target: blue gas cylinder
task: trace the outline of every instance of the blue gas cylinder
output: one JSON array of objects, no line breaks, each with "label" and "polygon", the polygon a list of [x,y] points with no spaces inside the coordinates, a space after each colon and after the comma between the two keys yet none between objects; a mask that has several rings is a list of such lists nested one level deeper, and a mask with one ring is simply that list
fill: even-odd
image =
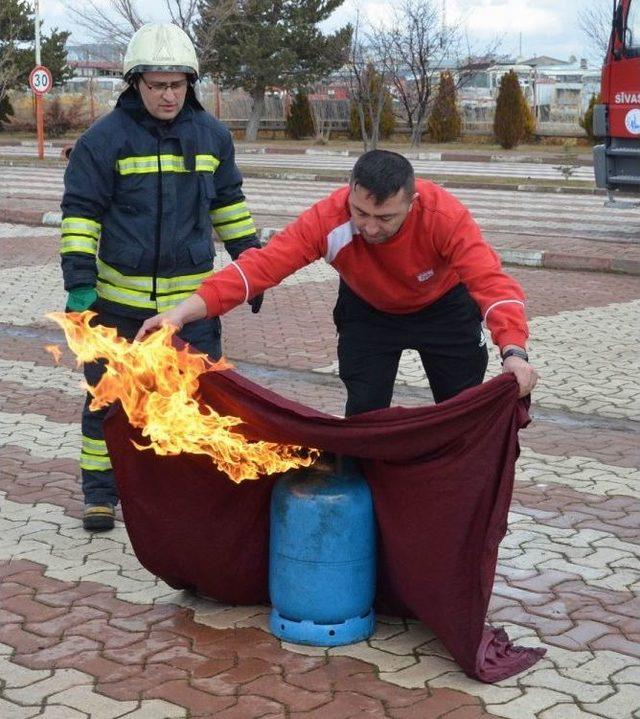
[{"label": "blue gas cylinder", "polygon": [[365,479],[357,472],[329,473],[312,469],[294,471],[284,475],[275,483],[271,500],[270,552],[269,585],[271,601],[270,629],[275,636],[290,642],[323,646],[335,646],[364,640],[372,634],[375,626],[375,615],[372,607],[375,593],[376,557],[376,533],[371,492]]}]

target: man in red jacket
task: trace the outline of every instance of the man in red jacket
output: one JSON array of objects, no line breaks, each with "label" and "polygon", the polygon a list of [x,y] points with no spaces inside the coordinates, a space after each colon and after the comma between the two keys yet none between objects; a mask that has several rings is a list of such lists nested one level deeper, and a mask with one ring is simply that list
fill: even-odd
[{"label": "man in red jacket", "polygon": [[273,236],[265,248],[248,250],[228,267],[205,280],[197,292],[176,307],[145,321],[136,339],[166,323],[179,327],[206,316],[218,316],[274,286],[293,272],[323,257],[340,274],[340,287],[333,317],[339,334],[338,349],[339,371],[348,393],[346,416],[389,406],[402,350],[415,349],[419,353],[437,403],[483,381],[487,363],[487,349],[482,327],[484,321],[501,353],[504,371],[515,373],[521,397],[531,392],[539,378],[527,357],[526,342],[528,335],[523,292],[518,283],[503,272],[498,256],[483,239],[480,231],[467,209],[454,197],[434,183],[415,179],[409,160],[394,152],[375,150],[361,155],[353,169],[350,183],[314,205],[280,233]]}]

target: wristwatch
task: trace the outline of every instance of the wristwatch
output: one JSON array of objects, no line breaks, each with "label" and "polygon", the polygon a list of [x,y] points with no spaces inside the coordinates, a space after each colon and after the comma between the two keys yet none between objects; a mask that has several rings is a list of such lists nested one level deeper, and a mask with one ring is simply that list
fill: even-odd
[{"label": "wristwatch", "polygon": [[528,353],[524,350],[519,348],[511,348],[504,351],[501,355],[502,363],[506,359],[511,356],[515,356],[520,358],[527,362],[529,361]]}]

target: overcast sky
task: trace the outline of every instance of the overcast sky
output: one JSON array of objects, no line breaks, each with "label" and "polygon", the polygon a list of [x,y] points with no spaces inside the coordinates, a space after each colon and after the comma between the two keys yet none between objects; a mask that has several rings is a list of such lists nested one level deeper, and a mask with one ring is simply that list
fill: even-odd
[{"label": "overcast sky", "polygon": [[[479,45],[490,42],[494,38],[501,38],[501,53],[517,56],[521,48],[523,56],[546,55],[566,59],[571,55],[582,57],[592,57],[588,42],[578,24],[578,11],[587,5],[587,0],[445,0],[447,20],[452,21],[457,17],[464,17],[468,33]],[[394,2],[377,2],[373,0],[346,0],[343,6],[338,9],[329,23],[329,27],[336,27],[354,19],[358,6],[361,14],[383,24],[388,14],[388,8],[394,6]],[[56,26],[60,29],[69,29],[74,31],[73,39],[80,42],[87,39],[71,23],[62,0],[40,0],[41,13],[46,29]],[[162,0],[138,0],[137,4],[146,19],[158,21],[168,19]],[[592,4],[611,5],[611,0],[588,0]],[[110,0],[95,0],[102,5],[108,5]],[[432,0],[439,5],[444,0]],[[74,0],[81,4],[83,0]]]}]

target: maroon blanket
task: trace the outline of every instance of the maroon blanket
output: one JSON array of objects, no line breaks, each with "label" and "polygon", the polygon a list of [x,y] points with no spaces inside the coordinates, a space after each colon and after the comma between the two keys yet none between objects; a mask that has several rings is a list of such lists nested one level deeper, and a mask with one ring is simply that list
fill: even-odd
[{"label": "maroon blanket", "polygon": [[[484,626],[500,542],[506,531],[518,449],[517,432],[529,421],[525,403],[517,399],[517,384],[507,373],[440,405],[411,409],[396,407],[340,420],[287,400],[230,371],[209,373],[201,378],[202,400],[221,414],[238,415],[245,423],[241,429],[248,438],[316,447],[334,453],[362,458],[362,468],[371,487],[380,531],[378,609],[387,613],[418,617],[439,638],[468,675],[486,682],[498,681],[533,665],[545,650],[513,647],[503,632]],[[267,603],[269,500],[275,476],[234,484],[204,456],[163,457],[133,448],[132,439],[145,443],[119,407],[112,410],[106,424],[106,437],[120,492],[125,522],[135,552],[143,566],[175,588],[188,588],[220,601],[235,604]]]}]

